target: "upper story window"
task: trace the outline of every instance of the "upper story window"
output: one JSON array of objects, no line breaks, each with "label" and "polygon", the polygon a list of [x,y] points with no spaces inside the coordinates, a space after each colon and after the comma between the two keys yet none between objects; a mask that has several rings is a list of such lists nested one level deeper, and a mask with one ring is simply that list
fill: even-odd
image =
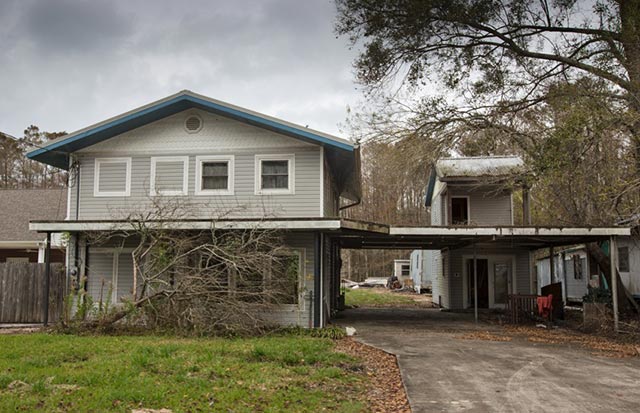
[{"label": "upper story window", "polygon": [[165,157],[151,157],[150,192],[151,196],[160,195],[177,195],[186,196],[188,193],[188,168],[189,160],[188,156],[169,156]]},{"label": "upper story window", "polygon": [[255,159],[256,163],[255,167],[256,173],[256,194],[292,194],[296,191],[294,189],[295,175],[295,158],[293,154],[287,155],[256,155]]},{"label": "upper story window", "polygon": [[195,191],[196,195],[234,195],[234,157],[231,155],[213,155],[211,156],[200,156],[196,157],[196,186]]},{"label": "upper story window", "polygon": [[130,196],[131,188],[131,158],[96,158],[94,170],[94,197],[111,197]]},{"label": "upper story window", "polygon": [[470,213],[469,208],[469,198],[465,196],[451,196],[451,225],[469,225],[469,217]]}]

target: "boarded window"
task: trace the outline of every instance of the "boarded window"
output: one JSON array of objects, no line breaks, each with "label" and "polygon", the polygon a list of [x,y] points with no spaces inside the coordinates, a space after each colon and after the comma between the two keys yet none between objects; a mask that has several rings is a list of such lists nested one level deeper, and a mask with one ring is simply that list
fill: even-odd
[{"label": "boarded window", "polygon": [[202,169],[201,190],[227,190],[229,187],[229,163],[226,161],[221,161],[217,162],[202,162]]},{"label": "boarded window", "polygon": [[187,195],[187,191],[188,161],[188,157],[151,157],[152,169],[152,178],[151,176],[152,195]]},{"label": "boarded window", "polygon": [[629,248],[627,247],[619,247],[618,250],[618,268],[620,272],[629,272],[630,270],[629,259]]},{"label": "boarded window", "polygon": [[289,162],[286,160],[262,160],[262,189],[288,189],[289,175]]},{"label": "boarded window", "polygon": [[464,197],[451,197],[451,225],[466,225],[469,223],[468,208],[468,198]]},{"label": "boarded window", "polygon": [[94,196],[130,196],[130,178],[131,158],[97,158],[95,161],[95,171]]}]

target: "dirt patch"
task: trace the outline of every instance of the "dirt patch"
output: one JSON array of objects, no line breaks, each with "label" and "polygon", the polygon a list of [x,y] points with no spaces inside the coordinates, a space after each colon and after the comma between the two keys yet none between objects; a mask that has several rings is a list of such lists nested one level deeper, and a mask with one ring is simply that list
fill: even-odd
[{"label": "dirt patch", "polygon": [[341,340],[337,341],[336,350],[359,358],[363,361],[365,371],[363,372],[369,377],[371,385],[367,390],[367,398],[370,404],[371,412],[380,413],[386,412],[411,413],[411,411],[396,359],[394,355],[356,341],[350,338],[346,338]]}]

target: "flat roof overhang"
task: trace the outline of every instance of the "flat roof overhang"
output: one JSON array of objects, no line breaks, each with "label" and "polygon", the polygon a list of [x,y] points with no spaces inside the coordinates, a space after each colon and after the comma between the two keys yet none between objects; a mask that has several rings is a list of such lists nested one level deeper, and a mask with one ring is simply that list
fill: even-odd
[{"label": "flat roof overhang", "polygon": [[[327,218],[306,218],[268,219],[255,218],[249,219],[204,220],[200,219],[165,220],[147,221],[146,227],[171,230],[233,230],[256,229],[294,231],[331,231],[343,248],[358,249],[424,249],[439,250],[449,248],[461,248],[472,245],[483,246],[487,245],[513,248],[532,249],[554,246],[570,245],[605,240],[612,236],[631,236],[631,228],[623,227],[517,227],[513,226],[491,227],[434,226],[430,227],[395,227],[382,224],[347,219]],[[79,221],[30,221],[30,230],[41,232],[127,231],[134,230],[140,222],[125,220],[81,220]]]},{"label": "flat roof overhang", "polygon": [[631,236],[631,229],[622,227],[516,227],[512,226],[498,227],[468,227],[451,226],[447,227],[389,227],[389,234],[345,234],[339,238],[342,248],[365,249],[426,249],[435,250],[463,248],[473,245],[480,247],[495,247],[528,249],[532,250],[547,247],[569,245],[607,240],[612,236]]}]

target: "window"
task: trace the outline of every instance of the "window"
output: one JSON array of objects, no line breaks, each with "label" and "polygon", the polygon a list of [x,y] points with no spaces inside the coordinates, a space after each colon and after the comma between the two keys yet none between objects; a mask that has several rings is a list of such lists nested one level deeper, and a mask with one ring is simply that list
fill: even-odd
[{"label": "window", "polygon": [[280,255],[274,258],[267,268],[259,269],[252,271],[244,271],[235,275],[235,289],[234,293],[239,300],[247,302],[256,302],[287,305],[295,305],[299,303],[302,258],[298,251],[293,251],[289,254]]},{"label": "window", "polygon": [[279,304],[299,304],[301,255],[295,251],[294,253],[277,257],[274,262],[269,282],[274,292],[274,301]]},{"label": "window", "polygon": [[295,158],[293,154],[289,155],[256,155],[256,190],[256,194],[294,194],[294,184],[295,180],[294,175],[295,168],[294,164]]},{"label": "window", "polygon": [[195,195],[234,195],[234,156],[198,156],[196,159],[196,182]]},{"label": "window", "polygon": [[[574,275],[574,279],[582,279],[584,275],[584,264],[582,259],[579,254],[574,254],[571,258],[573,266]],[[586,263],[586,258],[585,261]]]},{"label": "window", "polygon": [[410,274],[410,265],[408,264],[401,264],[401,276],[406,277],[408,277]]},{"label": "window", "polygon": [[619,247],[618,250],[618,268],[620,272],[628,272],[630,271],[629,260],[629,248],[627,247]]},{"label": "window", "polygon": [[451,197],[451,225],[469,225],[469,206],[468,197]]},{"label": "window", "polygon": [[131,158],[96,158],[94,172],[94,197],[107,197],[130,196],[131,182]]},{"label": "window", "polygon": [[151,157],[150,187],[150,193],[152,196],[157,195],[179,195],[186,196],[188,189],[188,166],[189,160],[188,156],[184,156],[168,157]]}]

